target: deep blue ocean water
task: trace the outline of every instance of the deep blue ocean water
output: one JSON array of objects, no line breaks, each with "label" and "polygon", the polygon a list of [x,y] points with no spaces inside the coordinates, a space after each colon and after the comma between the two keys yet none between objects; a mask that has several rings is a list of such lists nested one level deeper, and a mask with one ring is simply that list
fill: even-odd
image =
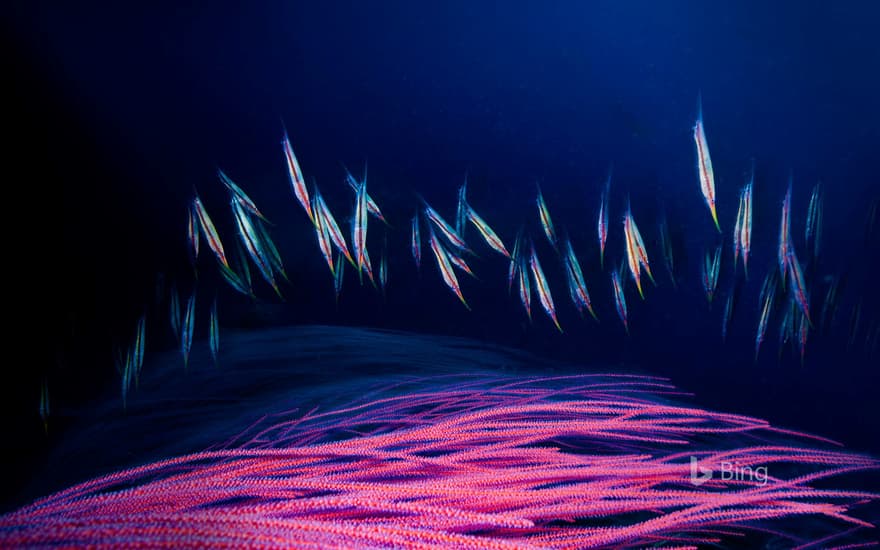
[{"label": "deep blue ocean water", "polygon": [[[4,444],[4,501],[11,501],[69,428],[120,381],[113,367],[113,345],[128,345],[138,316],[148,310],[147,354],[164,353],[176,345],[168,327],[165,300],[155,301],[157,274],[187,295],[196,283],[200,290],[199,320],[207,319],[209,299],[219,290],[220,326],[227,331],[310,324],[372,327],[466,337],[520,349],[590,369],[632,369],[667,376],[706,407],[752,415],[840,440],[851,449],[880,453],[880,419],[876,408],[880,355],[869,338],[880,322],[877,274],[880,228],[866,234],[871,205],[880,195],[875,163],[880,139],[880,49],[873,35],[880,8],[869,2],[698,3],[606,2],[535,3],[326,3],[268,2],[246,8],[218,3],[205,7],[110,4],[17,3],[4,16],[4,49],[12,54],[9,206],[31,220],[10,234],[8,254],[21,281],[11,293],[29,297],[15,314],[33,360],[5,368],[9,430]],[[473,264],[479,280],[461,280],[473,312],[467,312],[443,284],[427,249],[418,272],[409,253],[409,221],[421,195],[452,220],[457,190],[467,174],[469,202],[509,244],[524,224],[543,259],[565,333],[558,334],[535,302],[531,324],[505,286],[507,262],[483,246]],[[777,325],[772,324],[760,358],[753,360],[760,282],[775,260],[780,208],[790,173],[793,179],[793,235],[801,247],[810,190],[822,181],[825,208],[821,255],[809,275],[814,308],[820,308],[830,277],[845,276],[837,321],[825,334],[811,335],[803,366],[790,347],[777,359]],[[257,281],[258,304],[223,287],[209,259],[202,257],[197,284],[186,252],[185,214],[194,186],[230,241],[234,227],[223,213],[228,196],[214,175],[219,166],[246,190],[269,217],[292,283],[283,287],[284,303]],[[338,305],[309,222],[291,194],[281,149],[284,124],[308,180],[314,178],[338,219],[346,221],[353,197],[343,179],[343,163],[358,175],[369,162],[369,189],[392,226],[370,225],[373,262],[387,237],[390,284],[385,297],[349,277]],[[608,272],[599,267],[594,221],[608,167],[613,166],[608,261],[622,260],[621,216],[628,196],[653,262],[658,287],[647,284],[644,302],[629,289],[629,337],[615,315]],[[753,247],[750,268],[726,342],[720,340],[723,301],[733,282],[730,235],[740,191],[753,160],[756,168]],[[570,234],[601,322],[580,318],[568,300],[562,271],[541,234],[533,201],[539,181],[556,225]],[[715,231],[699,190],[692,133],[700,96],[716,177],[721,236]],[[724,242],[719,295],[709,308],[699,280],[703,253]],[[676,244],[676,285],[663,269],[657,224],[664,213]],[[49,380],[53,412],[45,438],[37,411],[41,379]],[[860,318],[853,337],[852,310],[861,302]],[[205,322],[196,325],[196,339],[207,336]]]}]

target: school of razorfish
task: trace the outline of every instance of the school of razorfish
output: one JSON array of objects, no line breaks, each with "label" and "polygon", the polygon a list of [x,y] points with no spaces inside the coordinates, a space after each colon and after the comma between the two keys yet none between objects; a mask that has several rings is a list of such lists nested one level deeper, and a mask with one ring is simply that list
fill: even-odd
[{"label": "school of razorfish", "polygon": [[[558,331],[562,332],[555,299],[531,236],[521,227],[509,247],[467,200],[467,176],[459,189],[454,221],[450,223],[422,197],[411,221],[411,254],[418,269],[421,265],[423,245],[426,240],[443,282],[467,310],[471,310],[458,279],[460,273],[476,277],[468,262],[477,256],[465,238],[467,225],[472,225],[485,245],[508,260],[507,283],[510,292],[516,286],[516,294],[531,322],[533,294]],[[779,319],[779,350],[789,343],[796,347],[802,362],[811,330],[829,323],[837,314],[839,295],[844,277],[831,277],[819,317],[813,313],[804,265],[814,264],[819,256],[823,215],[823,193],[821,183],[812,187],[800,256],[791,232],[792,206],[792,179],[790,175],[780,214],[777,261],[765,277],[760,293],[760,314],[755,328],[754,351],[757,360],[771,320]],[[196,190],[188,210],[186,233],[191,260],[195,266],[205,241],[224,281],[235,291],[253,299],[255,295],[250,263],[279,298],[283,296],[278,282],[288,280],[280,254],[269,233],[272,226],[249,195],[220,168],[216,176],[229,194],[229,204],[237,236],[224,242]],[[368,193],[367,167],[359,180],[343,165],[345,181],[355,195],[348,234],[341,228],[314,182],[308,186],[285,128],[281,143],[292,192],[314,229],[319,248],[333,280],[337,301],[341,292],[347,263],[357,274],[360,285],[366,280],[384,295],[388,282],[387,240],[382,248],[377,271],[373,267],[366,243],[370,217],[389,225],[374,197]],[[641,299],[645,299],[643,274],[656,287],[648,251],[627,198],[622,220],[623,262],[609,269],[610,288],[620,322],[628,335],[629,327],[625,280],[630,279]],[[536,210],[541,229],[563,268],[571,301],[582,317],[586,311],[598,322],[580,262],[567,235],[559,236],[540,187],[536,185]],[[732,235],[734,279],[748,278],[752,243],[754,164],[742,188]],[[722,233],[716,210],[715,178],[701,107],[693,129],[699,186],[715,227]],[[116,350],[117,369],[121,376],[122,401],[125,405],[133,381],[136,386],[144,361],[146,319],[144,315],[137,321],[135,337],[125,352]],[[196,305],[195,289],[184,304],[173,285],[170,294],[170,322],[186,366],[193,341]],[[599,200],[596,228],[600,267],[604,270],[610,224],[609,204],[613,172],[609,169]],[[702,264],[702,285],[709,304],[716,295],[723,251],[721,245],[705,254]],[[661,215],[658,232],[663,264],[675,286],[673,247],[667,220]],[[216,362],[219,348],[216,294],[210,308],[208,339],[211,354]],[[724,340],[739,295],[737,282],[726,298],[720,331]],[[866,327],[864,342],[870,354],[875,353],[880,342],[880,324],[875,321]],[[861,301],[853,308],[849,321],[850,347],[854,342],[862,321]],[[39,410],[45,430],[49,414],[49,391],[44,378],[41,389]],[[871,239],[877,228],[877,199],[869,211],[867,234]],[[736,272],[741,259],[742,277]]]}]

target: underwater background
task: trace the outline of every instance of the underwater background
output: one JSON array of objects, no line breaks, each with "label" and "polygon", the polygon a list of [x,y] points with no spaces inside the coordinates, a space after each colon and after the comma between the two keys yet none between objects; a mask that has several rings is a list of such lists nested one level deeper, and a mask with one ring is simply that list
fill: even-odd
[{"label": "underwater background", "polygon": [[[206,345],[209,302],[217,294],[221,334],[243,334],[290,326],[364,327],[461,338],[517,349],[560,366],[556,370],[637,373],[667,377],[699,407],[747,415],[842,442],[851,451],[880,455],[878,323],[880,318],[877,151],[880,146],[880,48],[874,36],[880,5],[870,2],[595,2],[453,2],[264,2],[245,6],[221,2],[199,7],[175,4],[15,2],[3,17],[3,49],[10,53],[8,210],[27,219],[9,231],[8,267],[19,282],[11,287],[18,342],[31,359],[4,367],[3,513],[98,473],[82,453],[66,467],[50,458],[60,445],[81,437],[85,418],[92,428],[130,421],[133,429],[111,439],[120,449],[137,448],[140,409],[123,412],[113,349],[130,345],[138,318],[147,312],[146,377],[152,355],[171,361],[177,344],[167,322],[167,290],[173,283],[184,296],[199,287],[193,350]],[[472,263],[477,278],[459,277],[471,312],[444,286],[425,243],[420,270],[410,254],[410,220],[424,199],[452,221],[459,187],[467,177],[468,201],[509,245],[524,224],[542,258],[564,332],[560,333],[534,303],[531,322],[505,280],[509,261],[483,246]],[[792,183],[792,234],[801,248],[812,188],[822,182],[824,209],[820,254],[807,273],[815,318],[835,277],[842,282],[834,320],[810,336],[802,362],[792,343],[779,347],[776,320],[756,360],[754,344],[762,279],[776,262],[780,210],[790,176]],[[256,302],[231,291],[204,257],[196,279],[187,249],[186,216],[195,188],[229,242],[234,234],[218,167],[244,188],[267,217],[290,280],[279,299],[263,281],[255,281]],[[369,164],[369,191],[388,219],[389,227],[370,222],[370,246],[387,251],[389,283],[382,294],[350,273],[338,301],[311,225],[292,194],[280,143],[285,127],[310,186],[313,178],[344,229],[355,197],[344,180],[345,167],[359,177]],[[645,301],[628,289],[629,334],[617,318],[608,272],[623,259],[622,220],[628,199],[642,232],[658,284],[644,281]],[[565,277],[541,231],[534,205],[538,182],[558,230],[568,234],[579,258],[599,321],[579,316],[567,297]],[[754,230],[748,280],[734,277],[730,234],[737,214],[737,200],[754,161]],[[699,191],[693,135],[699,100],[713,159],[721,234],[716,231]],[[607,265],[600,267],[595,218],[608,172],[612,170]],[[723,254],[717,295],[710,305],[701,285],[702,257],[721,243]],[[665,216],[674,247],[674,277],[664,270],[658,226]],[[724,300],[737,284],[738,299],[724,342],[721,335]],[[38,408],[42,381],[47,380],[52,406],[45,434]],[[208,427],[222,440],[250,424],[242,422]],[[181,363],[178,376],[192,394],[168,400],[202,399]],[[106,467],[132,466],[149,457],[131,452]],[[236,399],[230,383],[223,399]]]}]

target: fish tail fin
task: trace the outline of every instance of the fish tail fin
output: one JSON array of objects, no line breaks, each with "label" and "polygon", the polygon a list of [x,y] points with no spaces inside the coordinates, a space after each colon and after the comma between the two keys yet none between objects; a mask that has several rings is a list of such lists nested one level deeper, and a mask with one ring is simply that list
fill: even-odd
[{"label": "fish tail fin", "polygon": [[271,285],[276,294],[282,301],[286,301],[279,288],[277,284],[273,280],[271,284]]},{"label": "fish tail fin", "polygon": [[281,116],[280,121],[282,128],[283,135],[283,139],[282,143],[287,142],[289,142],[287,128],[286,130],[286,125],[282,117]]},{"label": "fish tail fin", "polygon": [[268,225],[274,227],[275,225],[274,223],[267,219],[263,213],[261,212],[256,212],[255,215],[262,221]]},{"label": "fish tail fin", "polygon": [[416,197],[423,206],[424,207],[430,206],[429,205],[429,204],[421,193],[420,193],[416,191],[414,193]]},{"label": "fish tail fin", "polygon": [[343,254],[352,267],[357,271],[358,267],[353,258],[348,250],[343,250]]},{"label": "fish tail fin", "polygon": [[702,94],[701,89],[698,90],[697,103],[697,120],[701,122],[702,122],[703,118],[702,98]]}]

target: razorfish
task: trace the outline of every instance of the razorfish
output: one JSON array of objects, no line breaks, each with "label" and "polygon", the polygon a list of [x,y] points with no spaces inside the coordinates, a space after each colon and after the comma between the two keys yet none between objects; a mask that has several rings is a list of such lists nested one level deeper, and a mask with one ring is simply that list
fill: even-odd
[{"label": "razorfish", "polygon": [[548,283],[545,276],[539,261],[533,244],[531,244],[530,267],[535,281],[537,294],[544,309],[547,314],[552,320],[557,329],[562,332],[561,326],[558,322],[554,304]]},{"label": "razorfish", "polygon": [[282,296],[274,278],[272,266],[270,261],[267,256],[265,251],[261,245],[259,237],[253,224],[247,213],[238,201],[232,201],[231,205],[240,239],[250,257],[257,267],[264,279],[273,289],[280,298]]},{"label": "razorfish", "polygon": [[809,320],[804,314],[798,315],[797,338],[798,347],[801,365],[805,364],[804,363],[806,347],[808,336],[809,328],[811,324]]},{"label": "razorfish", "polygon": [[185,369],[188,365],[188,361],[191,348],[194,328],[195,314],[195,308],[196,292],[194,290],[187,303],[184,315],[180,341],[181,343],[181,352],[183,357]]},{"label": "razorfish", "polygon": [[703,283],[707,298],[711,305],[717,285],[720,268],[720,264],[722,249],[720,245],[716,248],[713,256],[707,252],[704,259],[703,272]]},{"label": "razorfish", "polygon": [[701,97],[698,100],[698,117],[694,127],[694,140],[696,145],[697,155],[697,165],[702,194],[718,231],[721,232],[716,210],[715,189],[714,173],[704,128]]},{"label": "razorfish", "polygon": [[812,323],[809,310],[809,298],[804,277],[802,268],[797,258],[794,248],[790,246],[788,251],[787,260],[787,268],[789,275],[791,290],[798,305],[802,313],[806,318],[811,327]]},{"label": "razorfish", "polygon": [[612,171],[609,167],[608,177],[600,198],[600,205],[597,224],[597,231],[600,253],[600,267],[604,270],[604,261],[605,249],[608,233],[608,206]]},{"label": "razorfish", "polygon": [[791,247],[790,234],[790,219],[791,201],[792,179],[790,178],[786,194],[783,203],[781,217],[778,250],[778,261],[782,283],[784,283],[787,272],[789,251]]},{"label": "razorfish", "polygon": [[199,225],[202,230],[210,249],[213,251],[215,255],[222,264],[228,267],[228,264],[223,246],[214,224],[203,205],[197,193],[193,200],[193,205],[199,221]]},{"label": "razorfish", "polygon": [[457,208],[456,213],[456,220],[455,231],[464,239],[469,207],[467,201],[466,195],[467,189],[467,175],[466,173],[464,181],[458,192]]},{"label": "razorfish", "polygon": [[367,214],[366,191],[366,180],[358,186],[356,197],[354,215],[352,219],[352,238],[354,257],[359,276],[362,281],[362,273],[365,266],[366,238],[368,225]]},{"label": "razorfish", "polygon": [[259,220],[252,224],[256,230],[256,234],[259,241],[260,246],[265,250],[265,254],[273,270],[282,276],[282,278],[289,282],[289,279],[286,274],[280,254],[274,242],[269,234],[266,222]]},{"label": "razorfish", "polygon": [[329,209],[323,197],[315,185],[315,204],[314,213],[316,217],[320,216],[322,224],[326,229],[332,242],[335,247],[353,267],[355,264],[344,237],[343,233]]},{"label": "razorfish", "polygon": [[46,379],[44,378],[41,384],[39,410],[39,414],[43,424],[45,434],[48,435],[48,420],[50,413],[50,406],[48,386]]},{"label": "razorfish", "polygon": [[737,215],[733,233],[734,270],[736,269],[741,249],[741,236],[742,232],[741,230],[744,218],[744,208],[743,191],[741,191],[739,199]]},{"label": "razorfish", "polygon": [[216,366],[218,361],[219,345],[219,326],[217,308],[217,298],[215,296],[210,309],[209,326],[209,345],[211,356]]},{"label": "razorfish", "polygon": [[740,285],[739,281],[735,281],[732,286],[726,300],[724,314],[722,321],[722,343],[726,340],[727,331],[736,309],[740,293]]},{"label": "razorfish", "polygon": [[526,258],[521,254],[518,261],[519,265],[517,270],[518,274],[520,299],[527,314],[529,321],[531,321],[531,286],[529,274],[526,264]]},{"label": "razorfish", "polygon": [[625,256],[632,278],[635,283],[640,296],[644,300],[644,296],[641,284],[641,264],[634,236],[631,230],[631,217],[628,211],[623,220],[625,243]]},{"label": "razorfish", "polygon": [[565,264],[573,300],[576,306],[580,311],[582,307],[586,308],[594,319],[598,320],[591,304],[590,296],[584,278],[583,273],[570,241],[567,237],[564,243],[565,253]]},{"label": "razorfish", "polygon": [[792,341],[795,332],[794,325],[794,320],[797,313],[797,305],[793,300],[789,300],[784,307],[784,311],[779,330],[778,349],[778,359],[781,359],[786,344]]},{"label": "razorfish", "polygon": [[315,220],[309,195],[303,175],[298,162],[294,153],[288,136],[285,129],[283,137],[282,144],[287,165],[291,185],[295,196],[305,211],[310,221],[314,224]]},{"label": "razorfish", "polygon": [[383,248],[382,253],[380,258],[379,275],[379,285],[383,295],[385,294],[388,282],[387,248],[387,243]]},{"label": "razorfish", "polygon": [[[170,290],[169,311],[170,325],[175,338],[179,340],[181,321],[181,313],[180,298],[176,286],[173,282]],[[223,267],[221,263],[221,272]]]},{"label": "razorfish", "polygon": [[145,337],[145,330],[146,314],[143,314],[137,322],[133,358],[133,365],[136,378],[138,378],[144,363]]},{"label": "razorfish", "polygon": [[552,220],[550,216],[549,210],[542,194],[540,186],[536,184],[537,188],[537,197],[536,201],[541,225],[544,233],[550,243],[558,253],[556,234]]},{"label": "razorfish", "polygon": [[757,361],[761,345],[765,338],[770,315],[772,311],[773,302],[775,301],[775,295],[776,289],[775,285],[770,285],[764,297],[760,316],[755,341],[755,360]]},{"label": "razorfish", "polygon": [[466,217],[476,228],[485,241],[492,249],[510,259],[510,255],[501,239],[489,225],[471,208],[467,205]]},{"label": "razorfish", "polygon": [[776,289],[779,284],[779,272],[778,268],[774,266],[766,275],[759,294],[759,302],[762,304],[766,297],[771,291]]},{"label": "razorfish", "polygon": [[628,326],[627,309],[623,287],[621,280],[622,265],[620,269],[614,269],[611,273],[611,278],[616,310],[625,328],[626,333],[629,334]]},{"label": "razorfish", "polygon": [[739,241],[745,276],[748,278],[748,262],[751,246],[752,224],[752,193],[754,178],[754,166],[753,166],[750,180],[743,190],[741,199],[743,208],[743,219],[740,228],[740,232]]},{"label": "razorfish", "polygon": [[[583,312],[584,306],[580,297],[574,281],[571,275],[568,271],[568,267],[566,266],[567,275],[566,280],[569,291],[570,297],[577,310],[579,314],[583,317]],[[567,259],[563,261],[567,263]]]},{"label": "razorfish", "polygon": [[335,270],[334,285],[335,299],[337,306],[343,285],[345,266],[343,254],[337,254]]},{"label": "razorfish", "polygon": [[818,257],[823,213],[823,209],[821,191],[821,183],[817,183],[813,188],[809,205],[805,233],[805,241],[808,248],[812,253],[814,259]]},{"label": "razorfish", "polygon": [[725,303],[725,307],[722,319],[722,328],[721,332],[722,338],[722,342],[726,341],[727,332],[730,321],[732,317],[733,309],[734,295],[732,290],[728,295]]},{"label": "razorfish", "polygon": [[877,226],[878,212],[880,209],[880,198],[876,198],[871,202],[865,223],[865,247],[868,248],[874,240]]},{"label": "razorfish", "polygon": [[412,219],[411,250],[417,269],[420,269],[421,257],[421,244],[418,211]]},{"label": "razorfish", "polygon": [[198,224],[198,218],[192,206],[187,209],[188,216],[187,221],[187,236],[190,247],[191,259],[194,265],[199,255],[200,237],[200,230]]},{"label": "razorfish", "polygon": [[849,336],[846,348],[849,351],[853,346],[857,338],[859,332],[861,317],[862,301],[861,298],[853,308],[850,316],[848,328]]},{"label": "razorfish", "polygon": [[634,218],[628,204],[627,213],[629,220],[628,225],[639,263],[645,271],[652,283],[656,286],[656,282],[653,277],[650,267],[647,251],[643,240]]},{"label": "razorfish", "polygon": [[453,270],[452,264],[446,252],[434,233],[433,229],[429,225],[429,245],[435,256],[442,278],[446,284],[455,294],[464,306],[470,311],[470,308],[462,294],[457,278]]},{"label": "razorfish", "polygon": [[514,244],[513,251],[510,258],[510,262],[508,270],[508,292],[510,293],[512,290],[513,283],[516,278],[520,264],[520,251],[523,229],[520,228],[515,239]]},{"label": "razorfish", "polygon": [[130,388],[133,374],[132,373],[132,351],[130,347],[128,353],[126,354],[125,363],[121,379],[121,389],[123,405],[124,410],[127,406],[127,398]]},{"label": "razorfish", "polygon": [[823,304],[820,321],[820,329],[824,334],[827,328],[831,326],[835,318],[838,305],[838,293],[843,279],[839,276],[833,276],[827,289]]},{"label": "razorfish", "polygon": [[313,201],[313,211],[315,215],[315,222],[314,226],[319,248],[330,270],[331,275],[335,277],[335,267],[332,255],[332,243],[330,233],[322,215],[317,209],[317,196]]}]

